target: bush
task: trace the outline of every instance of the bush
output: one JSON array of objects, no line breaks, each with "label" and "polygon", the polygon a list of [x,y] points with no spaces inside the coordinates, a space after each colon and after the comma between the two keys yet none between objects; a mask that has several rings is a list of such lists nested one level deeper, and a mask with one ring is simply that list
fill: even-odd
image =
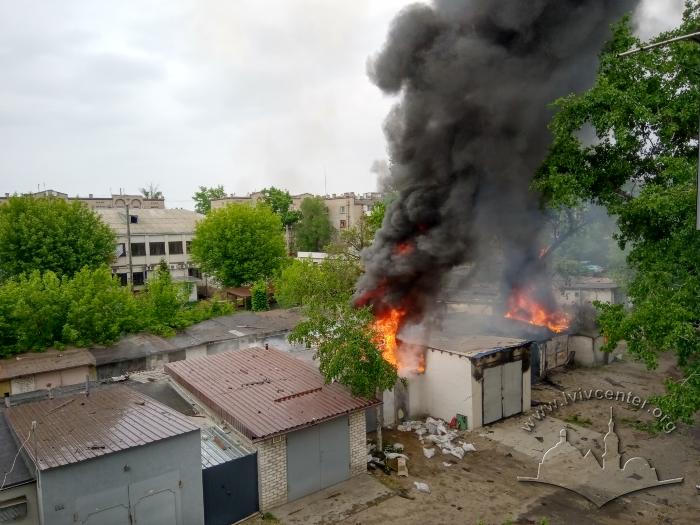
[{"label": "bush", "polygon": [[256,281],[251,288],[251,306],[253,311],[262,311],[269,310],[269,303],[267,282],[264,280]]}]

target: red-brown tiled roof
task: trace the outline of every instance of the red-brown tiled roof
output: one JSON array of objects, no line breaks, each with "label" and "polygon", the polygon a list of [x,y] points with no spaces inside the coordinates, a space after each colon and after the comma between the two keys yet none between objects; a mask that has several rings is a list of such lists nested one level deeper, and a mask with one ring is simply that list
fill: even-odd
[{"label": "red-brown tiled roof", "polygon": [[340,384],[325,384],[323,377],[314,367],[297,359],[288,353],[273,349],[250,348],[225,352],[215,355],[170,363],[165,366],[165,371],[179,384],[190,392],[201,402],[235,429],[253,441],[264,439],[308,426],[340,415],[357,411],[378,404],[379,400],[354,397]]},{"label": "red-brown tiled roof", "polygon": [[185,416],[148,397],[122,385],[91,390],[89,396],[82,394],[23,404],[5,409],[5,415],[18,440],[24,441],[29,433],[33,420],[37,422],[35,437],[28,440],[26,448],[30,457],[39,464],[40,471],[86,460],[198,430]]}]

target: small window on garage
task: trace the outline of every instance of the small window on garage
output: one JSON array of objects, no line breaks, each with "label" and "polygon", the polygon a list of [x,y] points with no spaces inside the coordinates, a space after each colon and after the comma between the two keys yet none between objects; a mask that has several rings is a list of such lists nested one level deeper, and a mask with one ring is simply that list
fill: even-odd
[{"label": "small window on garage", "polygon": [[27,503],[26,498],[22,497],[20,498],[16,498],[4,501],[0,501],[0,523],[15,523],[27,516]]},{"label": "small window on garage", "polygon": [[168,246],[169,254],[183,254],[183,245],[182,241],[169,241]]},{"label": "small window on garage", "polygon": [[149,254],[152,256],[165,255],[165,242],[153,242],[149,243]]}]

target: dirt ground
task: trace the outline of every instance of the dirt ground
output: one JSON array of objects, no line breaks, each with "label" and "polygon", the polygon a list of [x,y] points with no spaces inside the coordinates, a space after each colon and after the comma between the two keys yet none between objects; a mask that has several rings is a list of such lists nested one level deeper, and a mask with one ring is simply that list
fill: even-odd
[{"label": "dirt ground", "polygon": [[[700,482],[700,426],[689,427],[681,425],[671,433],[657,433],[650,430],[651,415],[625,403],[603,400],[581,400],[555,410],[529,432],[521,429],[529,414],[516,416],[485,428],[463,432],[460,438],[475,445],[476,452],[468,452],[462,460],[438,453],[432,459],[425,459],[416,433],[385,430],[385,442],[404,444],[408,460],[409,477],[405,478],[375,470],[368,475],[392,491],[371,501],[356,505],[350,513],[315,516],[314,523],[365,525],[393,523],[404,524],[611,524],[700,524],[700,491],[696,487]],[[611,404],[615,409],[616,431],[620,437],[623,461],[634,456],[643,456],[656,468],[660,479],[684,477],[684,483],[644,490],[623,496],[599,508],[576,493],[549,485],[518,482],[517,476],[536,476],[540,455],[558,440],[556,428],[569,428],[569,441],[584,453],[589,447],[600,458],[603,433],[607,432]],[[671,362],[663,359],[658,370],[651,373],[623,356],[622,360],[601,368],[560,370],[550,374],[550,383],[533,387],[533,400],[541,402],[562,397],[562,391],[571,393],[580,388],[622,390],[644,398],[663,390],[663,376],[673,370]],[[352,501],[342,502],[345,491],[336,491],[324,499],[351,505]],[[418,492],[413,485],[415,481],[426,482],[430,488],[430,494]],[[310,502],[306,507],[307,514],[314,508]],[[271,521],[258,519],[263,524]]]}]

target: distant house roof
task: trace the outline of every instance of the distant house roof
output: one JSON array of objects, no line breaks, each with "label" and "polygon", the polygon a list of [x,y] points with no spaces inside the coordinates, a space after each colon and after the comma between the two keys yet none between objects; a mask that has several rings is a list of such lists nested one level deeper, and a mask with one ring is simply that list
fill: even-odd
[{"label": "distant house roof", "polygon": [[14,356],[6,359],[0,360],[0,380],[6,380],[14,378],[38,373],[55,371],[82,366],[95,366],[95,359],[92,354],[84,349],[71,348],[64,350],[48,350],[44,352],[32,352],[20,354]]},{"label": "distant house roof", "polygon": [[202,463],[202,468],[208,468],[219,465],[253,453],[235,441],[221,429],[217,427],[206,427],[201,429],[201,441]]},{"label": "distant house roof", "polygon": [[97,366],[118,362],[127,361],[176,350],[177,348],[165,339],[148,333],[140,333],[127,335],[112,345],[107,347],[97,347],[91,348],[89,352],[93,355]]},{"label": "distant house roof", "polygon": [[[4,415],[4,410],[0,410],[0,485],[2,485],[2,479],[7,472],[7,477],[5,481],[5,488],[10,488],[14,486],[24,484],[35,479],[30,472],[23,460],[21,456],[17,457],[18,449],[18,444],[13,437],[10,429]],[[26,439],[26,435],[21,437]]]},{"label": "distant house roof", "polygon": [[16,436],[28,436],[33,420],[37,422],[35,437],[29,441],[25,447],[29,456],[37,463],[40,470],[45,470],[79,462],[199,430],[185,416],[146,396],[121,385],[92,390],[89,395],[75,395],[23,404],[5,409],[5,415]]},{"label": "distant house roof", "polygon": [[178,383],[239,432],[254,441],[261,440],[312,425],[345,414],[378,404],[378,400],[353,397],[346,388],[338,384],[325,384],[322,376],[314,367],[297,359],[289,354],[275,349],[248,348],[243,350],[229,351],[210,356],[166,364],[165,371]]},{"label": "distant house roof", "polygon": [[[138,217],[137,221],[129,224],[131,236],[163,234],[190,234],[194,233],[196,223],[204,216],[190,210],[178,209],[152,209],[137,208],[129,210],[129,215]],[[126,217],[126,208],[100,208],[95,210],[106,224],[110,226],[117,234],[123,236],[127,234]]]}]

